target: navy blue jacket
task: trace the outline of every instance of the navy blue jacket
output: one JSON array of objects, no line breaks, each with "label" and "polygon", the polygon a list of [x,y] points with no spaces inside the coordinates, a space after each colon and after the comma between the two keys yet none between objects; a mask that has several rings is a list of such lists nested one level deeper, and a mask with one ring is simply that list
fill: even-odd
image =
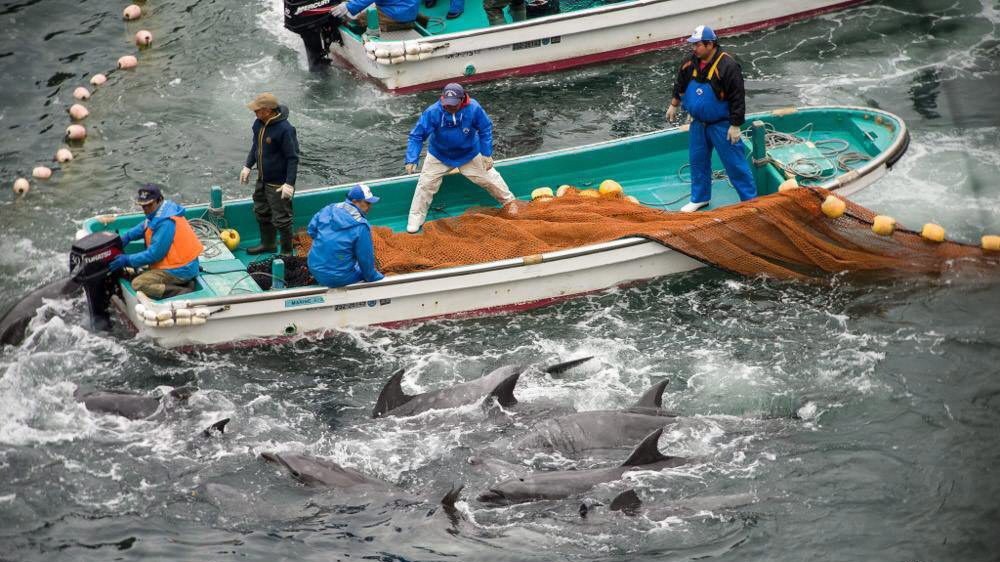
[{"label": "navy blue jacket", "polygon": [[295,129],[287,120],[289,109],[285,106],[279,106],[278,115],[273,117],[265,124],[260,119],[255,120],[252,127],[253,137],[252,145],[244,166],[252,169],[256,164],[264,182],[270,184],[295,184],[299,159],[299,147]]},{"label": "navy blue jacket", "polygon": [[308,257],[309,270],[318,283],[330,287],[339,287],[361,281],[376,281],[385,277],[376,268],[373,244],[369,224],[362,211],[350,201],[329,205],[320,210],[311,220],[308,226],[308,233],[313,241]]}]

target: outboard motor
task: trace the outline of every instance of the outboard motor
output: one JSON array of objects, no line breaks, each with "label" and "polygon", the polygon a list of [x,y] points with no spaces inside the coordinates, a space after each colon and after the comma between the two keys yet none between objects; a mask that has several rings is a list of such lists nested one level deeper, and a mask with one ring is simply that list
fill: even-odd
[{"label": "outboard motor", "polygon": [[117,256],[123,253],[123,243],[117,233],[103,231],[91,234],[76,241],[72,247],[70,257],[70,273],[74,281],[83,286],[87,297],[91,320],[91,329],[105,331],[110,330],[110,316],[108,312],[111,296],[117,292],[120,273],[110,273],[109,263]]},{"label": "outboard motor", "polygon": [[338,27],[341,23],[340,19],[330,15],[329,11],[337,2],[333,0],[284,0],[284,27],[302,37],[307,53],[310,68],[322,67],[329,64],[328,52],[333,41],[341,42]]}]

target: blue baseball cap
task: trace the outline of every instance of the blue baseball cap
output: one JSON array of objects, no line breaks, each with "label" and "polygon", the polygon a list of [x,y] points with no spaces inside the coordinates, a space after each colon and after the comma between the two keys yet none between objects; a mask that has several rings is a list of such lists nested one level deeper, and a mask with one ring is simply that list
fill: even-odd
[{"label": "blue baseball cap", "polygon": [[380,198],[374,195],[369,187],[363,183],[359,183],[352,187],[347,194],[347,199],[355,201],[359,201],[362,200],[373,204],[378,202]]},{"label": "blue baseball cap", "polygon": [[460,84],[454,83],[449,83],[443,89],[441,97],[441,103],[445,106],[450,106],[459,105],[465,98],[464,88]]},{"label": "blue baseball cap", "polygon": [[701,24],[700,26],[696,27],[692,35],[687,40],[688,43],[694,43],[702,41],[717,41],[718,38],[714,31],[709,27]]},{"label": "blue baseball cap", "polygon": [[159,185],[152,183],[148,183],[139,188],[136,199],[136,203],[139,205],[144,205],[163,199],[161,188]]}]

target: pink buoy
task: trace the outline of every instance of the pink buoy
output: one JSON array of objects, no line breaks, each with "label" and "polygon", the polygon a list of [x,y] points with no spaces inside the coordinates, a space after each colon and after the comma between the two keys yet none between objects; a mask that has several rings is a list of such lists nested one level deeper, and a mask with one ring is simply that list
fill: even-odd
[{"label": "pink buoy", "polygon": [[69,149],[65,148],[60,148],[57,152],[55,156],[55,160],[60,163],[66,163],[72,161],[74,157],[72,153]]},{"label": "pink buoy", "polygon": [[98,86],[102,85],[107,81],[107,77],[101,73],[97,73],[90,79],[90,83],[94,86]]},{"label": "pink buoy", "polygon": [[123,19],[131,21],[141,18],[141,9],[138,5],[130,4],[124,9],[123,14]]},{"label": "pink buoy", "polygon": [[137,58],[132,55],[126,55],[119,58],[117,62],[117,67],[124,70],[127,69],[131,69],[136,67],[138,63]]},{"label": "pink buoy", "polygon": [[135,44],[140,47],[147,47],[151,46],[153,41],[153,37],[152,33],[147,30],[139,30],[135,35]]},{"label": "pink buoy", "polygon": [[85,126],[74,124],[67,127],[66,132],[66,138],[69,140],[83,140],[87,137],[87,132]]},{"label": "pink buoy", "polygon": [[52,170],[45,166],[36,166],[32,172],[32,176],[37,179],[44,180],[49,179],[52,175]]},{"label": "pink buoy", "polygon": [[86,87],[80,86],[75,89],[73,93],[73,97],[79,100],[84,101],[90,98],[91,93]]},{"label": "pink buoy", "polygon": [[85,119],[89,114],[89,110],[84,106],[80,104],[75,104],[70,107],[68,111],[72,119],[79,121]]},{"label": "pink buoy", "polygon": [[13,185],[13,191],[18,195],[22,195],[28,192],[30,188],[30,185],[27,179],[23,178],[17,178]]}]

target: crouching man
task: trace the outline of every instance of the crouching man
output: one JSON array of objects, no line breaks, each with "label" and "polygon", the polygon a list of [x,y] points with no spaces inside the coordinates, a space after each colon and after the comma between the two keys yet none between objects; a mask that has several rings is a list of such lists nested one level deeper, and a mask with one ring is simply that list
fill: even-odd
[{"label": "crouching man", "polygon": [[308,269],[318,283],[328,287],[340,287],[364,280],[368,282],[377,281],[385,276],[376,269],[371,229],[366,216],[372,205],[380,200],[365,184],[358,184],[350,189],[344,202],[329,205],[320,210],[311,220],[308,226],[308,233],[313,241],[308,257]]}]

